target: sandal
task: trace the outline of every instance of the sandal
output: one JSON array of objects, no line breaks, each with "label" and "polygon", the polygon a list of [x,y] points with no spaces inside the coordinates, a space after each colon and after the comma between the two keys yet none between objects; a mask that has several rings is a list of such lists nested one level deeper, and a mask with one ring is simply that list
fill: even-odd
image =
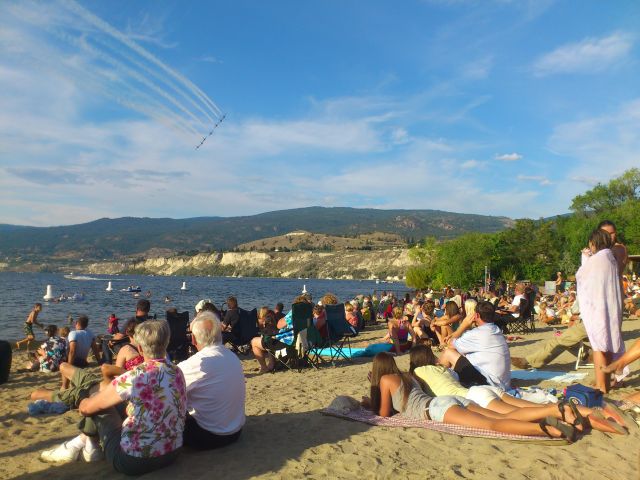
[{"label": "sandal", "polygon": [[615,423],[621,426],[628,428],[632,423],[628,421],[628,417],[623,410],[613,403],[604,400],[602,405],[601,410],[605,416],[614,419]]},{"label": "sandal", "polygon": [[[580,427],[576,429],[582,433],[585,433],[587,429],[591,427],[588,419],[583,416],[580,412],[576,403],[570,400],[566,402],[561,402],[561,403],[569,406],[575,418],[574,422],[571,424],[575,427]],[[564,415],[563,418],[564,421]]]},{"label": "sandal", "polygon": [[[555,417],[548,416],[543,419],[539,422],[539,426],[546,435],[551,438],[562,438],[566,439],[569,443],[573,443],[577,438],[577,431],[574,426],[563,422]],[[552,427],[560,431],[561,435],[560,437],[555,437],[549,432],[547,427]]]},{"label": "sandal", "polygon": [[601,410],[594,410],[589,416],[590,422],[592,425],[597,425],[614,430],[610,433],[617,433],[623,435],[628,435],[629,431],[625,427],[614,421],[611,421],[604,416]]}]

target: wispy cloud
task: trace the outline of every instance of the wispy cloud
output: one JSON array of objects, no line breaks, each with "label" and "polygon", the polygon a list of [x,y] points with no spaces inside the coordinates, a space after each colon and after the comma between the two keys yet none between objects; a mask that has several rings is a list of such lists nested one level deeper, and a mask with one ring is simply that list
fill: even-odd
[{"label": "wispy cloud", "polygon": [[523,155],[513,152],[514,153],[500,154],[493,157],[497,160],[508,162],[512,162],[520,160],[523,158]]},{"label": "wispy cloud", "polygon": [[202,62],[215,64],[219,64],[223,63],[221,60],[214,56],[210,55],[204,55],[200,57],[199,56],[198,61]]},{"label": "wispy cloud", "polygon": [[551,185],[552,182],[546,177],[542,176],[534,175],[518,175],[517,180],[524,182],[533,182],[537,183],[542,186],[546,186]]},{"label": "wispy cloud", "polygon": [[533,65],[534,74],[539,77],[556,74],[577,73],[598,73],[623,60],[629,53],[633,45],[632,37],[627,33],[617,32],[608,36],[599,38],[587,38],[579,42],[564,45],[538,58]]},{"label": "wispy cloud", "polygon": [[462,74],[463,78],[471,80],[479,80],[487,78],[489,75],[493,66],[494,62],[493,56],[485,56],[467,64],[463,67]]}]

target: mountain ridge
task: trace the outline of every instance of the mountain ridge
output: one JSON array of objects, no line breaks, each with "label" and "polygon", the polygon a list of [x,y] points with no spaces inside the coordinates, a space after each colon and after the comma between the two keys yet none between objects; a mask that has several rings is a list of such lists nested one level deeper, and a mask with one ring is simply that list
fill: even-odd
[{"label": "mountain ridge", "polygon": [[0,256],[8,258],[22,257],[31,258],[46,257],[65,258],[110,259],[142,255],[153,249],[183,253],[231,250],[241,244],[276,236],[299,230],[332,235],[352,236],[375,232],[398,234],[408,242],[418,241],[427,236],[433,236],[440,240],[453,238],[472,231],[495,232],[507,228],[512,222],[510,218],[448,212],[437,210],[398,209],[390,210],[315,206],[234,217],[198,217],[183,219],[139,217],[102,218],[81,224],[49,227],[40,227],[3,225],[0,241]]}]

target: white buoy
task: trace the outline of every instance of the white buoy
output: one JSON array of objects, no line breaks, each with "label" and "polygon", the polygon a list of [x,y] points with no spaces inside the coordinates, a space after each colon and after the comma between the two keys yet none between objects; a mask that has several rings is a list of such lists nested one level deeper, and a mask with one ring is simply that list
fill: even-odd
[{"label": "white buoy", "polygon": [[109,292],[113,290],[112,286],[112,282],[110,281],[109,281],[107,286],[106,291],[110,291]]},{"label": "white buoy", "polygon": [[52,285],[47,285],[46,289],[46,293],[43,297],[43,300],[48,301],[54,300],[55,297],[54,296],[52,292]]},{"label": "white buoy", "polygon": [[306,288],[306,284],[304,284],[303,287],[302,292],[300,293],[304,294],[308,293]]},{"label": "white buoy", "polygon": [[188,288],[186,284],[186,281],[183,281],[182,285],[180,289],[183,291],[189,290],[188,289]]}]

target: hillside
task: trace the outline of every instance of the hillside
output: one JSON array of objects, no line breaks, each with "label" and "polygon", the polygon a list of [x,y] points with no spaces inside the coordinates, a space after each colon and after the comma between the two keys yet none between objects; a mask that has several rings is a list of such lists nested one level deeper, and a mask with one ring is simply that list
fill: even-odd
[{"label": "hillside", "polygon": [[387,249],[396,247],[405,248],[407,244],[400,235],[381,232],[375,232],[350,236],[339,236],[301,231],[296,231],[282,235],[263,239],[238,245],[234,250],[241,251],[257,251],[261,252],[306,250],[321,251],[354,250],[372,250]]},{"label": "hillside", "polygon": [[347,236],[377,232],[397,234],[405,241],[416,241],[426,236],[433,236],[439,239],[454,238],[470,231],[493,232],[502,230],[512,223],[509,218],[454,213],[432,210],[385,210],[369,209],[308,207],[240,217],[203,217],[184,219],[127,217],[115,219],[102,219],[78,225],[47,227],[3,226],[0,238],[0,257],[14,260],[63,259],[116,259],[129,256],[149,256],[150,251],[167,253],[217,251],[230,250],[239,245],[300,230],[316,233]]}]

